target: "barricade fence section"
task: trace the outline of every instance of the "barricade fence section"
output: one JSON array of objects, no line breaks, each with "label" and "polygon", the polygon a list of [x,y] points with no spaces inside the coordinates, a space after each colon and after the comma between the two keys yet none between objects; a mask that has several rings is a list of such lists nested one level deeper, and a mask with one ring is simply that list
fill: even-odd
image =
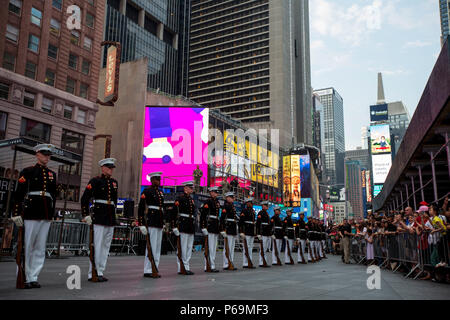
[{"label": "barricade fence section", "polygon": [[76,252],[87,252],[89,247],[89,227],[86,223],[76,222],[72,222],[52,221],[50,227],[46,245],[47,253],[50,256],[58,251],[58,245],[60,242],[60,250],[73,253]]},{"label": "barricade fence section", "polygon": [[[414,276],[415,280],[427,270],[431,270],[437,267],[444,267],[448,268],[450,261],[449,239],[448,234],[444,233],[426,231],[419,234],[406,232],[402,233],[388,234],[375,234],[373,237],[373,263],[381,267],[389,268],[396,273],[402,266],[407,272],[406,277]],[[350,250],[351,256],[357,264],[361,264],[367,262],[367,240],[363,237],[357,234],[351,241]]]}]

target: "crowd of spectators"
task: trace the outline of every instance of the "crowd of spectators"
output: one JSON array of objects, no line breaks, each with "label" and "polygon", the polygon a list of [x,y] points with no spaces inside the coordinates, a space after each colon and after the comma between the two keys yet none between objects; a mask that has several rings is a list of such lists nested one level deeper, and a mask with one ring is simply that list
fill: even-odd
[{"label": "crowd of spectators", "polygon": [[[350,264],[352,242],[364,242],[365,254],[365,263],[369,265],[374,264],[381,266],[388,256],[389,258],[387,266],[392,269],[409,273],[415,265],[413,261],[419,261],[424,268],[417,268],[411,272],[414,274],[421,273],[419,278],[425,280],[429,279],[449,282],[449,271],[450,253],[449,246],[450,210],[448,196],[440,208],[433,204],[421,202],[418,210],[414,212],[412,208],[408,207],[401,211],[394,212],[390,215],[386,215],[382,212],[370,213],[366,219],[357,221],[353,220],[344,220],[341,224],[328,226],[328,246],[331,254],[342,254],[343,263]],[[398,255],[399,251],[406,259],[401,259]]]}]

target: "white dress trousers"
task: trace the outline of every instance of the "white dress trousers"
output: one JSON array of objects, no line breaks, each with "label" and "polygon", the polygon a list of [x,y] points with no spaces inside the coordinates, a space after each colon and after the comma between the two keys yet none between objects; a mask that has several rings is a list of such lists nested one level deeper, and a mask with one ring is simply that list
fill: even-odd
[{"label": "white dress trousers", "polygon": [[[94,224],[94,259],[98,276],[102,276],[105,269],[113,236],[114,232],[114,226],[104,226]],[[88,278],[92,278],[92,265],[89,259],[89,267]]]},{"label": "white dress trousers", "polygon": [[[192,251],[194,239],[194,234],[192,234],[180,233],[181,251],[182,260],[186,271],[190,271],[190,265],[189,265],[192,254]],[[177,255],[177,262],[178,272],[180,272],[180,262]]]},{"label": "white dress trousers", "polygon": [[27,283],[38,281],[38,277],[43,267],[45,260],[45,255],[47,238],[51,222],[46,220],[24,220],[24,226],[25,230],[24,239],[25,271],[26,279]]},{"label": "white dress trousers", "polygon": [[[250,259],[252,259],[253,266],[254,264],[252,256],[253,249],[254,243],[254,237],[252,236],[248,236],[246,235],[245,237],[247,242],[248,252]],[[243,248],[243,265],[244,267],[248,267],[248,260],[245,253],[245,248]],[[243,245],[244,247],[244,244],[242,240]]]},{"label": "white dress trousers", "polygon": [[[159,266],[161,251],[162,233],[163,229],[159,228],[149,227],[148,230],[152,252],[153,257],[156,267],[159,268]],[[148,250],[146,245],[145,261],[144,266],[144,274],[147,274],[152,273],[152,266],[150,261],[148,257]]]}]

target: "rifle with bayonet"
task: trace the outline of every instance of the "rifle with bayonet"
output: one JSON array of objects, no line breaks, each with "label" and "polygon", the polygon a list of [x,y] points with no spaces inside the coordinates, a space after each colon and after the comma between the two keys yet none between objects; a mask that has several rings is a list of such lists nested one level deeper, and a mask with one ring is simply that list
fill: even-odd
[{"label": "rifle with bayonet", "polygon": [[148,207],[145,203],[146,207],[144,212],[145,226],[147,230],[146,239],[147,253],[148,251],[147,257],[149,260],[151,264],[152,268],[152,272],[151,277],[154,278],[158,278],[161,276],[157,273],[159,272],[155,262],[154,259],[151,246],[149,230],[148,221]]}]

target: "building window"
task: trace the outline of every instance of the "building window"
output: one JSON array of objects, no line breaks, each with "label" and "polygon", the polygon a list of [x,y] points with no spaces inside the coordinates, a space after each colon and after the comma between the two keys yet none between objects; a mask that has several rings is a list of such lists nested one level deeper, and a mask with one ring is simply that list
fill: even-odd
[{"label": "building window", "polygon": [[83,74],[88,75],[90,74],[90,70],[91,64],[89,61],[83,59],[82,68],[82,70],[81,70]]},{"label": "building window", "polygon": [[8,23],[6,30],[6,37],[7,39],[12,41],[16,43],[18,42],[19,34],[19,29],[9,24]]},{"label": "building window", "polygon": [[64,108],[64,118],[66,118],[72,120],[73,114],[73,107],[71,106],[65,105]]},{"label": "building window", "polygon": [[89,0],[87,1],[88,3],[89,4],[93,6],[95,5],[95,1],[93,0]]},{"label": "building window", "polygon": [[71,53],[69,55],[69,67],[76,70],[77,68],[78,56],[75,55]]},{"label": "building window", "polygon": [[22,118],[20,136],[29,137],[45,143],[48,143],[50,140],[50,132],[51,128],[49,125],[32,120],[24,118]]},{"label": "building window", "polygon": [[35,102],[35,94],[26,90],[25,89],[24,96],[23,104],[26,106],[34,108]]},{"label": "building window", "polygon": [[32,6],[31,15],[31,23],[32,23],[40,27],[41,25],[42,16],[42,12],[39,10],[33,7]]},{"label": "building window", "polygon": [[4,53],[3,62],[3,68],[14,72],[15,70],[15,63],[16,59],[15,55],[12,54],[5,51]]},{"label": "building window", "polygon": [[86,25],[91,28],[94,28],[95,18],[94,16],[87,12],[86,15]]},{"label": "building window", "polygon": [[6,83],[0,82],[0,99],[8,100],[9,94],[10,85]]},{"label": "building window", "polygon": [[49,85],[54,87],[55,85],[55,72],[52,71],[48,69],[46,70],[45,81],[44,79],[45,84]]},{"label": "building window", "polygon": [[60,22],[55,19],[52,18],[50,24],[50,32],[53,34],[58,37],[60,33],[60,29],[61,27]]},{"label": "building window", "polygon": [[35,80],[36,78],[36,64],[33,63],[29,61],[26,62],[25,75],[27,77]]},{"label": "building window", "polygon": [[[77,186],[69,185],[66,193],[65,192],[66,184],[59,184],[58,186],[58,190],[60,190],[57,194],[56,199],[59,200],[64,200],[66,195],[67,201],[78,202],[79,202],[80,196],[80,186]],[[78,164],[75,166],[71,166],[74,168],[78,166]],[[64,166],[60,166],[60,168],[62,167]]]},{"label": "building window", "polygon": [[67,77],[66,90],[66,91],[72,94],[75,94],[76,81],[74,79],[68,78]]},{"label": "building window", "polygon": [[78,154],[82,154],[84,149],[84,142],[85,136],[79,133],[63,129],[62,133],[61,148],[70,151],[74,152]]},{"label": "building window", "polygon": [[6,133],[6,127],[8,114],[4,112],[0,112],[0,140],[1,140],[5,139]]},{"label": "building window", "polygon": [[52,2],[52,6],[57,9],[60,10],[62,10],[62,0],[53,0]]},{"label": "building window", "polygon": [[44,97],[43,96],[42,107],[42,111],[49,113],[52,113],[53,101],[54,100]]},{"label": "building window", "polygon": [[79,31],[73,30],[71,31],[71,35],[70,39],[71,43],[78,46],[79,44],[80,37],[80,33],[78,32]]},{"label": "building window", "polygon": [[81,124],[85,124],[86,120],[86,112],[82,110],[78,109],[77,120],[77,122]]},{"label": "building window", "polygon": [[29,36],[28,47],[30,50],[36,53],[40,52],[39,51],[39,43],[40,39],[37,37],[31,34]]},{"label": "building window", "polygon": [[84,38],[84,42],[83,45],[84,49],[91,51],[92,45],[92,39],[89,39],[91,38],[85,36]]},{"label": "building window", "polygon": [[20,16],[21,12],[22,2],[21,0],[10,0],[9,3],[9,11],[16,14]]},{"label": "building window", "polygon": [[48,50],[48,57],[53,59],[56,60],[57,60],[58,52],[58,47],[55,46],[49,43]]},{"label": "building window", "polygon": [[87,99],[88,97],[88,95],[89,85],[82,83],[80,85],[80,97]]}]

